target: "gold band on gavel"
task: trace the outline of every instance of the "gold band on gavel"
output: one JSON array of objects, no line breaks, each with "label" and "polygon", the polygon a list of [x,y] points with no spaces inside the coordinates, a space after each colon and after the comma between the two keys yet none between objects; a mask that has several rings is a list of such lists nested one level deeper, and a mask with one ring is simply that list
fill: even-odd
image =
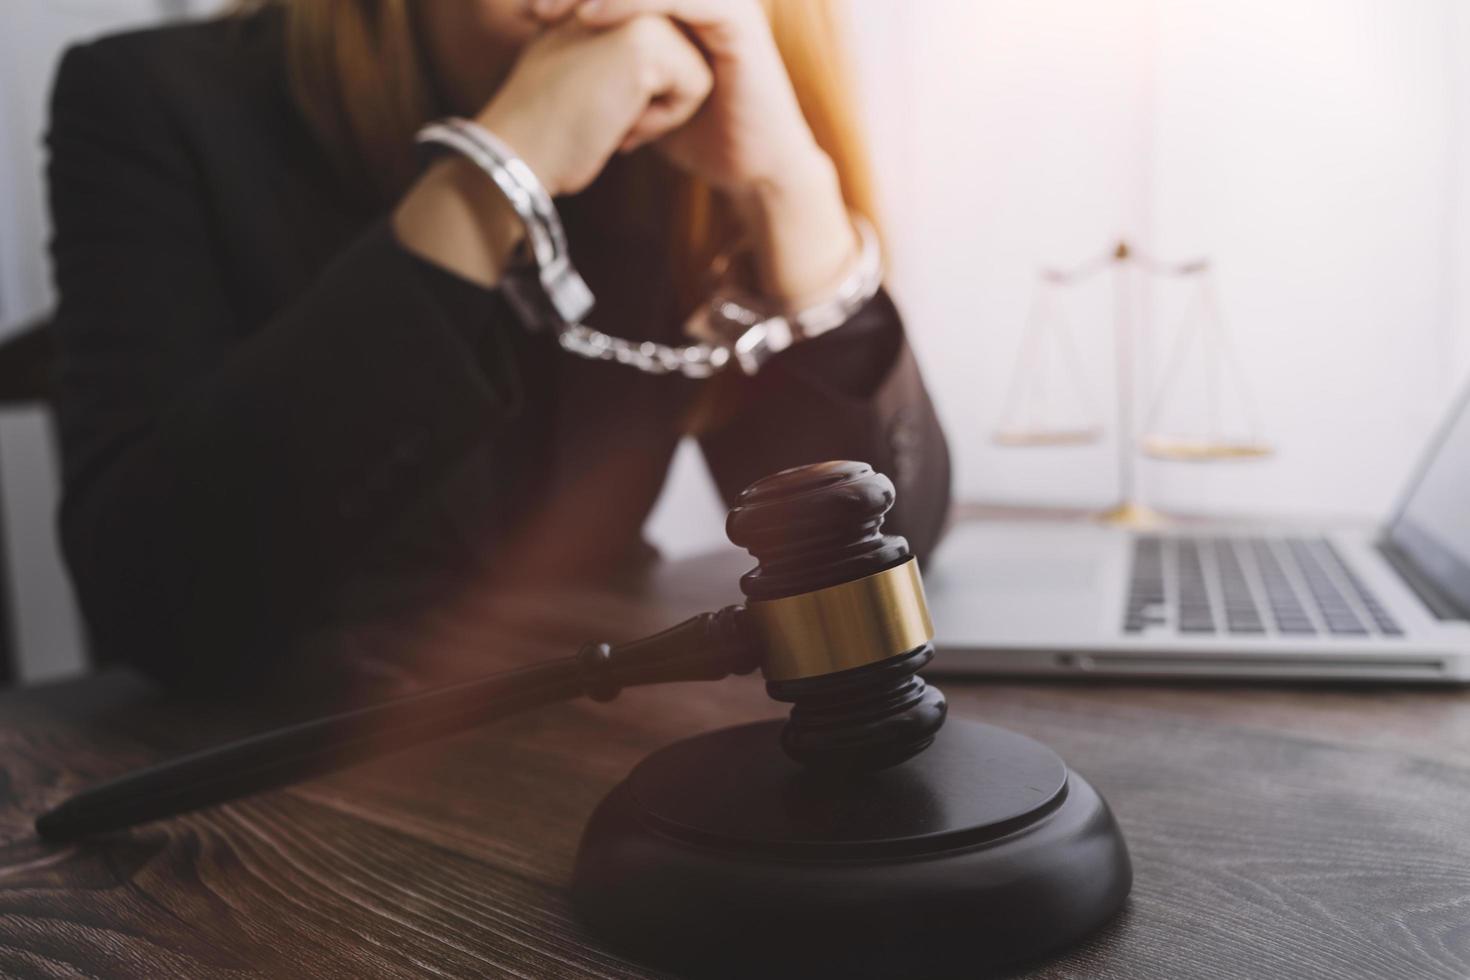
[{"label": "gold band on gavel", "polygon": [[807,593],[771,600],[753,600],[746,603],[766,647],[762,672],[768,680],[791,680],[824,675],[881,661],[910,651],[932,640],[934,635],[916,559],[911,558],[902,564],[863,578]]}]

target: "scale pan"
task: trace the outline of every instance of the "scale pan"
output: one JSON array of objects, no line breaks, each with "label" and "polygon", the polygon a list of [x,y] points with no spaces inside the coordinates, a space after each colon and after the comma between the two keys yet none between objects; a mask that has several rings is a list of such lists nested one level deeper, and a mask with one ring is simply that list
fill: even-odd
[{"label": "scale pan", "polygon": [[1142,440],[1142,447],[1145,454],[1152,458],[1167,461],[1208,462],[1265,458],[1273,454],[1272,447],[1262,442],[1204,437],[1161,435],[1149,435]]},{"label": "scale pan", "polygon": [[1060,447],[1092,444],[1100,440],[1102,435],[1102,429],[1095,427],[1070,429],[1004,429],[996,431],[992,440],[998,445],[1006,447]]}]

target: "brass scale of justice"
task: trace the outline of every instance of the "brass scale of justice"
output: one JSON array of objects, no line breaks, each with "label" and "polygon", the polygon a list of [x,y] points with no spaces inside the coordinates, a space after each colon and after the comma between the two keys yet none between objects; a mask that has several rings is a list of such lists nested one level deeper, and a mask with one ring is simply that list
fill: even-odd
[{"label": "brass scale of justice", "polygon": [[[1090,282],[1110,269],[1114,274],[1114,346],[1119,500],[1097,516],[1105,522],[1141,529],[1166,524],[1167,518],[1138,500],[1135,454],[1162,461],[1199,463],[1263,459],[1275,452],[1264,439],[1258,411],[1219,306],[1210,260],[1203,258],[1182,262],[1162,262],[1121,241],[1111,251],[1071,269],[1044,268],[1039,273],[1017,358],[992,442],[1004,448],[1064,448],[1098,444],[1105,435],[1072,329],[1061,308],[1061,293]],[[1133,269],[1156,280],[1174,280],[1190,290],[1176,324],[1161,379],[1145,415],[1142,436],[1135,437],[1136,349],[1153,340],[1135,319]],[[1203,425],[1194,431],[1163,424],[1193,355],[1202,367]],[[1071,424],[1060,419],[1052,389],[1053,372],[1065,379],[1083,416]],[[1233,395],[1237,426],[1229,427],[1226,410]]]}]

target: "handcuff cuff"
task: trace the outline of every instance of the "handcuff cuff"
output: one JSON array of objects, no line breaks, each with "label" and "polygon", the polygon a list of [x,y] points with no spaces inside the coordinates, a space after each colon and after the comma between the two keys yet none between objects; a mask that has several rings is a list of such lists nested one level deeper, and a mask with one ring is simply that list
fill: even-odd
[{"label": "handcuff cuff", "polygon": [[653,375],[675,374],[694,379],[708,378],[733,365],[745,375],[755,375],[771,357],[797,343],[823,335],[844,324],[878,292],[884,275],[881,251],[873,226],[862,215],[851,214],[860,245],[859,255],[851,270],[828,296],[799,310],[776,310],[752,295],[723,284],[685,320],[685,333],[696,342],[678,346],[615,337],[584,324],[596,298],[571,261],[565,232],[551,197],[529,166],[493,133],[471,120],[451,117],[425,125],[414,138],[419,145],[439,145],[459,153],[492,180],[525,226],[527,237],[501,283],[507,299],[530,330],[549,330],[564,350],[586,359],[614,361]]}]

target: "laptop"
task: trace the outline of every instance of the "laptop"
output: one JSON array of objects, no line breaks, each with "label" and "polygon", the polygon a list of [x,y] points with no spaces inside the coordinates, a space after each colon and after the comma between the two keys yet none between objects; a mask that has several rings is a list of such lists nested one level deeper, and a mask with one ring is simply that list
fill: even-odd
[{"label": "laptop", "polygon": [[1470,683],[1470,394],[1467,390],[1437,432],[1390,520],[1378,528],[1347,530],[1291,525],[1185,525],[1161,531],[1134,531],[1088,523],[976,521],[955,525],[925,570],[925,584],[941,651],[934,668],[949,673]]}]

